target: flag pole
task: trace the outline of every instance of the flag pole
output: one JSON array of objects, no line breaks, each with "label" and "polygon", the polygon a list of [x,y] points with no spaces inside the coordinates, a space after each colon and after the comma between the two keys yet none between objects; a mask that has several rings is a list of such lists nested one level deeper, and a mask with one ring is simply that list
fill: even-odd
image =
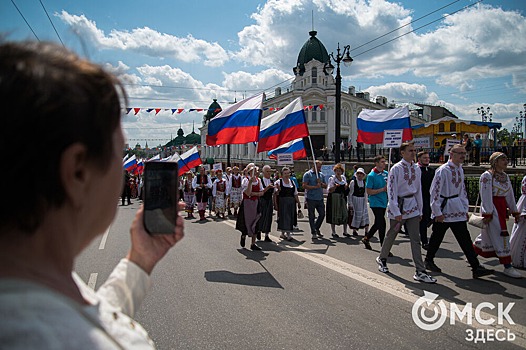
[{"label": "flag pole", "polygon": [[319,177],[318,171],[316,165],[316,161],[313,147],[310,135],[308,137],[310,146],[313,159],[313,166],[315,170],[316,176],[316,178],[320,178]]},{"label": "flag pole", "polygon": [[390,171],[391,163],[391,157],[392,149],[390,146],[389,151],[389,157],[388,168],[388,172]]}]

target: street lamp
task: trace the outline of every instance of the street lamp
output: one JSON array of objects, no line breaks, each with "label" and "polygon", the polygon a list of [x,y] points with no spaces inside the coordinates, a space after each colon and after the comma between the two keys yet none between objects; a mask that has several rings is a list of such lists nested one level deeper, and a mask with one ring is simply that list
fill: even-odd
[{"label": "street lamp", "polygon": [[324,70],[325,74],[332,75],[334,68],[331,62],[331,57],[336,63],[336,91],[335,122],[335,148],[334,152],[335,156],[335,163],[340,163],[340,151],[341,129],[341,83],[340,64],[343,60],[344,66],[350,66],[353,60],[350,55],[350,45],[346,45],[340,55],[340,47],[338,42],[337,53],[335,57],[332,52],[329,56],[329,60],[325,63]]},{"label": "street lamp", "polygon": [[520,144],[521,150],[521,162],[524,158],[524,150],[526,134],[526,103],[524,104],[523,105],[524,111],[520,111],[519,113],[520,117],[516,117],[518,124],[518,132],[522,132],[522,125],[524,125],[524,133],[522,133],[521,142]]},{"label": "street lamp", "polygon": [[[477,112],[481,115],[481,118],[482,122],[492,122],[492,118],[493,114],[490,111],[490,107],[488,106],[485,110],[483,106],[479,107],[481,108],[477,108]],[[496,141],[497,143],[496,136],[496,129],[494,129],[494,147],[496,147]]]}]

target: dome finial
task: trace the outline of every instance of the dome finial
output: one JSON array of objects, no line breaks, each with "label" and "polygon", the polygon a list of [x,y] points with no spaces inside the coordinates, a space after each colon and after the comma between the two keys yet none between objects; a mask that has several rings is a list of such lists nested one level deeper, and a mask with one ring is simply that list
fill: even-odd
[{"label": "dome finial", "polygon": [[309,32],[309,34],[311,37],[315,37],[317,35],[317,31],[313,30]]}]

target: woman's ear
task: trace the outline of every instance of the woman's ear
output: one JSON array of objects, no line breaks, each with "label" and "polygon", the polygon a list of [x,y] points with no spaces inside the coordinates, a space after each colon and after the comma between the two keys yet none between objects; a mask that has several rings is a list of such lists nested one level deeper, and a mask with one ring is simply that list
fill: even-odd
[{"label": "woman's ear", "polygon": [[80,143],[74,143],[66,148],[62,153],[60,161],[60,172],[61,182],[65,192],[67,202],[71,203],[74,207],[78,208],[86,198],[87,192],[86,192],[89,188],[89,182],[92,178],[91,169],[89,166],[87,151],[86,146]]}]

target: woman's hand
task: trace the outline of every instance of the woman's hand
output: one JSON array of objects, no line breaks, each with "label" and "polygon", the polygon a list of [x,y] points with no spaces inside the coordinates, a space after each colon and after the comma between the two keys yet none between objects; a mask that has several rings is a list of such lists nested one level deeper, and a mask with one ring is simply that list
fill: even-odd
[{"label": "woman's hand", "polygon": [[[184,237],[184,221],[182,217],[178,215],[176,219],[176,226],[173,234],[165,234],[151,235],[147,233],[144,227],[143,220],[144,210],[143,205],[141,205],[130,228],[131,238],[131,247],[126,258],[133,262],[143,269],[146,273],[150,274],[155,266],[173,246]],[[180,210],[184,210],[184,203],[178,203]]]}]

